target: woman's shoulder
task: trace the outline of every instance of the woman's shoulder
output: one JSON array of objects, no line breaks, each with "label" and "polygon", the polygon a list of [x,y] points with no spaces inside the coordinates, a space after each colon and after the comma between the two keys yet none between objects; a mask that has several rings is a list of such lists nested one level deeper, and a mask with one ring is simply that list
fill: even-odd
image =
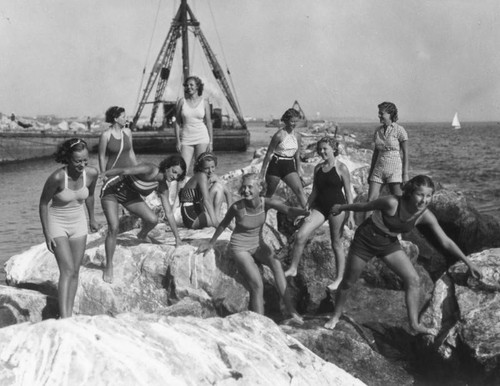
[{"label": "woman's shoulder", "polygon": [[48,181],[52,182],[57,184],[58,183],[64,182],[66,173],[65,167],[64,166],[57,169],[50,174],[48,178]]},{"label": "woman's shoulder", "polygon": [[95,167],[91,166],[86,166],[85,169],[86,175],[93,178],[98,176],[99,174],[98,170]]}]

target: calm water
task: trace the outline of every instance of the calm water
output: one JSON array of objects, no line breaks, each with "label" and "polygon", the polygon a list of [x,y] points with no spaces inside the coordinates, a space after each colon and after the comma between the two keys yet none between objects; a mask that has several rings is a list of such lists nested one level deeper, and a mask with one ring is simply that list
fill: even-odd
[{"label": "calm water", "polygon": [[[500,159],[497,154],[500,147],[500,123],[465,123],[460,131],[449,128],[449,123],[401,123],[409,132],[410,164],[410,176],[424,173],[448,187],[462,190],[480,212],[491,214],[500,220]],[[3,220],[0,226],[0,282],[3,281],[3,263],[13,255],[19,253],[33,245],[44,241],[38,214],[38,201],[44,183],[48,175],[58,167],[52,160],[47,160],[0,166],[0,210]],[[219,160],[219,174],[247,165],[253,157],[254,148],[268,144],[270,137],[276,129],[255,126],[250,128],[252,135],[252,147],[245,153],[217,153]],[[370,148],[371,137],[377,123],[368,124],[341,124],[340,132],[353,133],[366,147]],[[138,155],[139,160],[158,163],[165,155]],[[98,199],[96,199],[96,217],[101,224],[106,224]],[[96,155],[92,155],[90,164],[94,166],[98,164]],[[96,195],[101,190],[99,185],[96,190]]]}]

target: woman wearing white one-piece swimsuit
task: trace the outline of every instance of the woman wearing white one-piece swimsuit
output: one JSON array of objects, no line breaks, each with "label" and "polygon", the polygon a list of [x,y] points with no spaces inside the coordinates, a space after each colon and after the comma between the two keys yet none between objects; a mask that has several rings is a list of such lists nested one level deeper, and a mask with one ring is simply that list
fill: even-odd
[{"label": "woman wearing white one-piece swimsuit", "polygon": [[201,96],[203,92],[203,84],[200,78],[193,76],[189,76],[184,83],[184,91],[185,97],[180,99],[177,104],[175,129],[177,144],[177,149],[181,154],[184,159],[189,170],[192,159],[196,159],[202,153],[207,151],[212,152],[213,136],[210,108],[208,101]]}]

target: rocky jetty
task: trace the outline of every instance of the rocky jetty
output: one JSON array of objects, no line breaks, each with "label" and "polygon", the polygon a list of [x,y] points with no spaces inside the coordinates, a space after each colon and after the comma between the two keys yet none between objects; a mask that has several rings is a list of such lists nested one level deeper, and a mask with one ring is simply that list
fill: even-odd
[{"label": "rocky jetty", "polygon": [[[89,237],[72,320],[56,320],[58,270],[55,260],[42,243],[12,258],[4,265],[9,286],[0,287],[0,324],[7,327],[0,329],[0,376],[10,384],[48,383],[55,384],[104,384],[165,384],[166,380],[181,384],[267,384],[271,378],[275,384],[356,384],[383,385],[448,384],[494,385],[500,378],[500,244],[500,228],[497,222],[477,213],[459,193],[439,189],[431,208],[443,227],[481,269],[483,277],[478,281],[468,277],[464,264],[454,262],[426,237],[424,228],[405,236],[402,244],[420,276],[423,322],[437,332],[436,338],[414,336],[408,326],[402,281],[376,259],[370,262],[352,292],[345,314],[334,331],[322,328],[334,306],[326,287],[335,275],[335,264],[327,225],[320,228],[306,246],[297,277],[289,279],[297,309],[306,316],[304,326],[287,325],[270,270],[262,268],[265,285],[266,317],[248,312],[248,291],[234,264],[225,254],[231,231],[226,230],[219,238],[215,250],[203,255],[196,254],[197,245],[213,236],[213,227],[197,231],[180,228],[180,234],[186,245],[175,248],[173,236],[164,223],[150,233],[154,243],[142,243],[137,240],[137,221],[124,219],[115,255],[115,280],[111,285],[102,281],[102,268],[104,264],[104,230]],[[341,144],[341,159],[351,171],[357,200],[364,198],[370,153],[357,147],[353,139]],[[265,238],[286,266],[293,243],[293,225],[270,211],[265,228]],[[251,170],[259,171],[263,148],[251,165],[222,177],[235,192],[242,174]],[[318,160],[311,153],[318,136],[313,133],[304,140],[304,169],[310,173]],[[354,231],[345,229],[344,248],[347,253]],[[279,194],[294,205],[294,198],[286,188],[280,188]],[[157,209],[158,201],[153,197],[147,201]]]}]

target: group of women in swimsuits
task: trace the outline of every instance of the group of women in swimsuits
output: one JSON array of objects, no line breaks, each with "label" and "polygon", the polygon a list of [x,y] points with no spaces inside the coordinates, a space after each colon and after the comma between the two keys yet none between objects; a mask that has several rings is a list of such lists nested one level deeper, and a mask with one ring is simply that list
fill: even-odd
[{"label": "group of women in swimsuits", "polygon": [[[242,199],[233,203],[230,194],[214,173],[218,160],[211,151],[211,134],[207,145],[192,150],[198,152],[192,176],[179,192],[182,218],[185,226],[194,229],[210,226],[216,227],[213,238],[199,247],[198,252],[205,252],[212,248],[223,230],[234,221],[235,226],[227,249],[248,284],[250,291],[250,310],[264,314],[263,283],[257,263],[269,265],[273,273],[276,284],[291,320],[301,324],[302,319],[294,307],[289,294],[286,277],[296,276],[305,244],[315,230],[328,220],[337,269],[336,278],[328,289],[336,291],[335,312],[325,327],[334,328],[341,316],[349,290],[360,275],[365,264],[374,256],[381,258],[404,281],[410,326],[417,332],[430,333],[418,320],[419,279],[415,269],[401,247],[397,236],[412,229],[417,224],[427,224],[448,252],[466,263],[474,277],[479,277],[480,273],[441,228],[433,214],[427,208],[434,192],[433,180],[425,176],[416,176],[400,188],[408,173],[407,155],[403,157],[403,164],[397,167],[398,142],[405,155],[407,135],[402,127],[393,123],[398,119],[395,104],[385,102],[378,106],[381,124],[374,136],[376,148],[370,171],[370,201],[353,204],[349,170],[338,160],[339,148],[335,138],[327,136],[317,141],[317,152],[323,160],[315,167],[312,191],[309,197],[305,196],[300,176],[300,135],[294,131],[299,112],[289,108],[283,116],[284,127],[274,135],[263,162],[260,174],[251,173],[243,176],[240,191]],[[106,120],[111,127],[102,134],[99,146],[99,164],[104,178],[100,201],[109,226],[105,242],[106,264],[102,279],[108,282],[113,281],[113,257],[118,232],[119,204],[144,220],[137,237],[144,240],[157,223],[157,217],[141,198],[157,190],[177,245],[182,244],[174,218],[168,190],[170,182],[183,180],[191,162],[178,155],[169,156],[157,166],[148,163],[138,164],[133,151],[131,132],[126,126],[125,109],[113,106],[106,113]],[[98,171],[88,165],[88,149],[84,140],[72,139],[63,143],[56,154],[56,161],[67,165],[52,174],[47,180],[40,201],[40,215],[48,249],[55,254],[60,269],[59,302],[61,317],[71,316],[81,262],[84,253],[87,233],[87,222],[83,207],[85,201],[89,214],[90,228],[95,231],[93,200]],[[261,235],[268,209],[280,211],[290,218],[304,218],[295,236],[290,267],[285,271]],[[353,211],[375,212],[357,228],[347,259],[344,255],[341,240],[344,225],[354,226]],[[297,195],[300,208],[286,206],[281,200],[272,198],[281,180]],[[186,87],[191,95],[200,92],[196,80],[188,79]],[[383,183],[389,183],[392,195],[376,198]],[[184,105],[180,103],[178,123],[189,122]],[[221,221],[220,206],[225,198],[229,208]],[[181,155],[185,144],[179,140]]]}]

